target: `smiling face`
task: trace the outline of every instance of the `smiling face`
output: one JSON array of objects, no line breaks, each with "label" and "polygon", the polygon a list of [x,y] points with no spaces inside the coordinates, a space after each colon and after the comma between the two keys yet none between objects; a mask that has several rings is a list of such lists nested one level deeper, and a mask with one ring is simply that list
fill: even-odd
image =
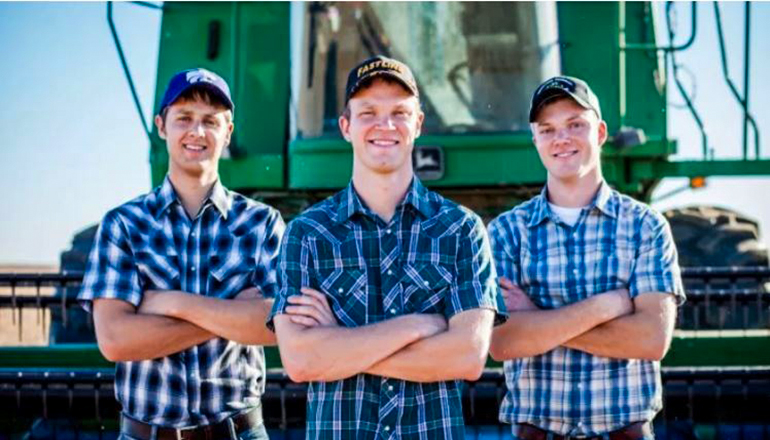
[{"label": "smiling face", "polygon": [[363,171],[368,173],[383,174],[402,173],[412,175],[412,155],[415,139],[419,136],[424,116],[420,109],[418,99],[397,83],[375,78],[370,85],[357,92],[350,100],[347,113],[339,118],[339,125],[344,138],[352,144],[354,156],[354,173]]},{"label": "smiling face", "polygon": [[607,139],[607,127],[605,122],[599,119],[594,111],[584,108],[569,98],[562,98],[544,106],[539,112],[536,121],[531,124],[533,132],[533,140],[543,164],[548,171],[549,179],[557,179],[568,185],[585,180],[592,182],[601,177],[600,158],[601,147]]},{"label": "smiling face", "polygon": [[218,163],[223,151],[229,144],[234,126],[231,119],[231,112],[225,107],[209,100],[199,99],[194,96],[192,99],[182,97],[167,108],[163,115],[156,116],[155,122],[158,128],[159,136],[166,141],[169,157],[169,172],[170,176],[189,177],[198,177],[206,173],[218,173]]}]

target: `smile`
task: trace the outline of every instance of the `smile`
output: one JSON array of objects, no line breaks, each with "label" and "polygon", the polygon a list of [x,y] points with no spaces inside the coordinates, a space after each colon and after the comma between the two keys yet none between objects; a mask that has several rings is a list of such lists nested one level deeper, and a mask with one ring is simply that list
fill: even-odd
[{"label": "smile", "polygon": [[565,158],[573,156],[573,155],[577,154],[577,150],[572,150],[568,151],[554,154],[552,156],[556,158]]},{"label": "smile", "polygon": [[183,144],[183,148],[186,150],[197,152],[203,151],[207,149],[207,147],[203,145]]},{"label": "smile", "polygon": [[397,145],[399,142],[396,140],[378,139],[374,139],[376,140],[369,140],[368,142],[373,145],[380,147],[388,147]]}]

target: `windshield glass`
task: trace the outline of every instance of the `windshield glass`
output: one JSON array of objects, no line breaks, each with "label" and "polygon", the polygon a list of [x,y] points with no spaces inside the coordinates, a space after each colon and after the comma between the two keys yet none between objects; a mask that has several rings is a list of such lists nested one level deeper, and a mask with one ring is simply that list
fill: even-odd
[{"label": "windshield glass", "polygon": [[298,135],[305,138],[337,133],[337,118],[343,112],[344,89],[348,71],[362,60],[376,54],[382,54],[405,62],[413,71],[420,89],[422,105],[426,115],[423,133],[496,132],[526,130],[530,95],[541,81],[558,73],[559,63],[554,4],[473,2],[346,2],[342,3],[306,3],[304,17],[304,40],[298,63],[301,69],[298,87],[297,123]]}]

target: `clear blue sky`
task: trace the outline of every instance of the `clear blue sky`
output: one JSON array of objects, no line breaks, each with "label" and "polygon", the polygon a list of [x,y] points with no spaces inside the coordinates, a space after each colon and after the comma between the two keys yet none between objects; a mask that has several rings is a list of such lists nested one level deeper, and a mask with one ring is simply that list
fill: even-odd
[{"label": "clear blue sky", "polygon": [[[0,186],[7,195],[0,233],[0,263],[54,264],[76,230],[98,221],[107,210],[150,189],[147,139],[142,130],[109,33],[105,3],[0,3],[0,56],[4,70],[0,90],[3,101],[0,126],[4,144],[0,149]],[[697,76],[697,104],[710,130],[711,142],[718,156],[737,156],[740,151],[741,134],[740,115],[721,78],[711,3],[699,4],[699,37],[692,49],[678,56]],[[146,114],[150,112],[154,93],[160,21],[160,12],[128,4],[115,4],[115,18]],[[690,204],[720,204],[760,219],[767,238],[770,234],[770,178],[711,178],[707,189],[687,192],[653,205],[659,209]],[[765,54],[770,53],[770,4],[753,4],[752,104],[762,130],[765,156],[770,157],[770,83],[761,79],[770,77],[770,65]],[[724,4],[723,11],[732,72],[742,86],[742,4]],[[670,134],[680,142],[680,157],[698,157],[700,150],[699,137],[689,116],[684,111],[671,111]],[[690,30],[687,4],[679,5],[681,34]],[[657,194],[665,193],[685,183],[679,179],[663,183]],[[681,102],[671,93],[670,101]]]}]

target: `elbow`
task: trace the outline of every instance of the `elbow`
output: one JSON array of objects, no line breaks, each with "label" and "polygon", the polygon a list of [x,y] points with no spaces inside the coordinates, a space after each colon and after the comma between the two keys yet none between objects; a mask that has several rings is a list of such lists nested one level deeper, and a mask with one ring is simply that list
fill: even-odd
[{"label": "elbow", "polygon": [[668,340],[659,340],[657,341],[652,341],[649,345],[644,356],[644,360],[656,361],[660,361],[664,358],[668,351],[670,345]]},{"label": "elbow", "polygon": [[97,341],[100,352],[105,359],[111,362],[123,362],[132,360],[128,351],[129,350],[124,349],[119,342],[107,337],[98,337]]},{"label": "elbow", "polygon": [[493,339],[492,343],[490,345],[489,354],[494,361],[502,362],[508,359],[506,351],[504,345],[498,341]]},{"label": "elbow", "polygon": [[280,353],[283,367],[285,372],[292,381],[298,383],[304,383],[319,380],[320,372],[317,367],[319,363],[314,361],[306,352],[294,349],[284,346],[279,346]]},{"label": "elbow", "polygon": [[467,355],[463,361],[460,373],[460,378],[469,381],[475,381],[480,378],[484,370],[489,351],[489,344],[479,344],[468,348]]}]

